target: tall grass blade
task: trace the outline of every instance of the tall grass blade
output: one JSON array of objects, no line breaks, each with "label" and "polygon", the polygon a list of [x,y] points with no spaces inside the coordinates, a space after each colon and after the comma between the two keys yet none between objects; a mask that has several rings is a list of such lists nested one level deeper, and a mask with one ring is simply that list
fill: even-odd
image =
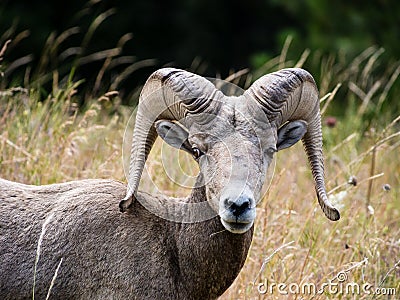
[{"label": "tall grass blade", "polygon": [[59,263],[56,269],[52,279],[51,282],[50,286],[48,290],[47,297],[46,295],[46,300],[48,300],[50,297],[51,291],[53,287],[58,274],[58,272],[60,268],[63,261],[63,258],[61,258]]},{"label": "tall grass blade", "polygon": [[37,268],[40,257],[41,252],[41,248],[44,237],[47,227],[54,215],[53,213],[46,218],[42,226],[41,234],[40,235],[37,246],[35,262],[34,267],[33,281],[32,294],[32,299],[34,300],[35,298],[36,279],[37,275]]}]

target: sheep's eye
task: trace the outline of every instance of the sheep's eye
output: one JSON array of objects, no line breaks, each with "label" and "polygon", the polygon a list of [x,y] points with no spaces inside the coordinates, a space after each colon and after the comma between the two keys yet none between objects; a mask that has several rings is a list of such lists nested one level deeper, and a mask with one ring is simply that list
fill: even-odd
[{"label": "sheep's eye", "polygon": [[199,148],[196,147],[198,146],[193,146],[192,148],[192,152],[195,159],[197,159],[203,154]]},{"label": "sheep's eye", "polygon": [[271,157],[273,156],[276,151],[277,153],[277,151],[274,147],[270,147],[266,150],[266,154]]}]

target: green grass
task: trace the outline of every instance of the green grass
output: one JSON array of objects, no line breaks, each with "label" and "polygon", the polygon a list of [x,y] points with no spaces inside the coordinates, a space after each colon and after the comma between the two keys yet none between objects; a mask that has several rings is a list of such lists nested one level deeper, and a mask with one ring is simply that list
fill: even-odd
[{"label": "green grass", "polygon": [[[223,295],[222,299],[289,299],[276,292],[264,295],[258,294],[257,285],[264,282],[289,284],[313,283],[318,286],[329,280],[334,280],[339,272],[347,270],[348,282],[368,283],[375,287],[395,288],[400,295],[400,196],[399,123],[393,111],[381,109],[391,105],[397,98],[391,97],[393,84],[398,76],[398,66],[390,66],[378,77],[373,69],[379,58],[380,49],[370,49],[348,64],[332,58],[320,60],[321,78],[316,78],[321,88],[324,142],[327,187],[341,212],[341,221],[329,222],[318,207],[311,175],[304,152],[299,144],[278,154],[275,173],[271,186],[259,206],[253,242],[245,266],[230,289]],[[45,184],[87,178],[112,178],[125,181],[122,157],[125,127],[134,108],[122,105],[117,92],[111,89],[103,95],[83,97],[76,92],[80,82],[57,83],[47,99],[42,99],[40,87],[20,88],[5,87],[0,92],[0,177],[30,184]],[[141,190],[155,191],[154,186],[173,197],[187,195],[190,190],[173,183],[161,166],[171,160],[179,160],[181,168],[174,168],[173,164],[166,167],[169,175],[182,184],[191,184],[183,181],[184,174],[197,175],[197,167],[187,154],[176,151],[158,141],[151,153],[147,163],[148,176],[143,177]],[[241,72],[242,76],[232,77],[246,85],[263,73],[289,66],[302,66],[310,52],[306,52],[297,62],[286,62],[285,51],[278,58],[253,73]],[[396,299],[388,296],[330,294],[324,293],[312,299]],[[328,114],[334,114],[337,119],[334,128],[324,125]],[[290,299],[313,298],[309,295],[293,294]],[[351,177],[356,178],[357,185],[347,183]],[[125,142],[124,152],[129,151],[129,143]],[[309,59],[315,64],[316,58],[312,55]],[[76,104],[83,101],[87,104],[81,107]],[[269,259],[260,273],[265,258]],[[366,259],[368,263],[356,264]],[[132,128],[132,119],[127,130]],[[281,246],[293,241],[290,245]]]}]

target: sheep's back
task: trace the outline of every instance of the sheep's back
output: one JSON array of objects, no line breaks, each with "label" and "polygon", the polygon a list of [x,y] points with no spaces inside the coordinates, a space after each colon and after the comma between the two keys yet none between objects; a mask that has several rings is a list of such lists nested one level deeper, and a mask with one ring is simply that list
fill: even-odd
[{"label": "sheep's back", "polygon": [[[120,295],[134,295],[139,291],[145,294],[154,287],[146,287],[146,283],[157,278],[169,277],[168,268],[163,260],[166,256],[163,247],[164,223],[138,204],[126,213],[120,213],[118,207],[119,200],[124,197],[126,186],[120,182],[109,180],[86,180],[43,186],[33,186],[16,183],[0,179],[0,299],[20,299],[31,298],[33,284],[35,260],[40,247],[40,256],[37,266],[35,295],[41,299],[46,295],[58,265],[62,261],[51,295],[61,298],[102,299]],[[155,258],[147,261],[143,261],[143,252],[152,253],[146,257]],[[38,246],[41,234],[43,242]],[[157,264],[161,268],[153,268]],[[165,267],[165,275],[161,267]],[[163,284],[168,288],[168,282]]]}]

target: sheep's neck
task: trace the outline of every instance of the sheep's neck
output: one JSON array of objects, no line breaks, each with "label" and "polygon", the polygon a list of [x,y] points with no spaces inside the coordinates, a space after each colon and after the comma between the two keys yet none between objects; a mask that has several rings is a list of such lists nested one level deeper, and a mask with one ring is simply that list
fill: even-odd
[{"label": "sheep's neck", "polygon": [[[252,240],[253,228],[243,234],[234,234],[227,231],[222,225],[218,216],[203,222],[188,224],[182,224],[178,225],[179,231],[176,242],[178,253],[180,281],[185,292],[190,294],[191,291],[196,293],[196,299],[216,298],[226,290],[232,283],[237,276],[243,266]],[[192,202],[206,201],[206,194],[204,186],[194,189],[189,200]]]}]

